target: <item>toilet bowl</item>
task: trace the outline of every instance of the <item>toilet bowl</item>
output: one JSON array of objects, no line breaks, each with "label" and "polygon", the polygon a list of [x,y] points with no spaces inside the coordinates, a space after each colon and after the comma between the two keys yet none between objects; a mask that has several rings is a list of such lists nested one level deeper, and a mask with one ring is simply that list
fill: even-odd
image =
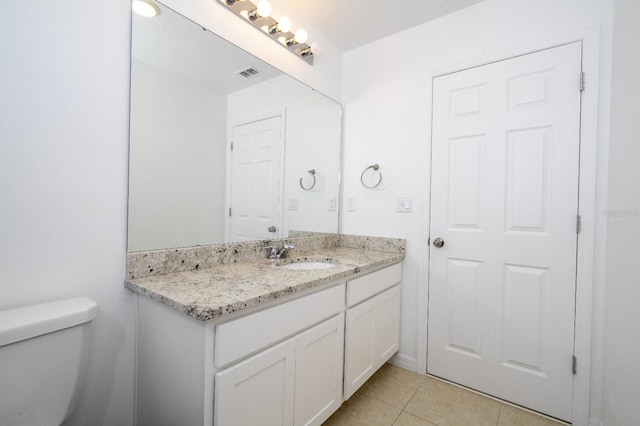
[{"label": "toilet bowl", "polygon": [[89,342],[89,324],[97,315],[98,305],[86,296],[59,301],[0,311],[0,425],[7,426],[27,425],[32,426],[48,425],[59,426],[71,413],[77,393],[87,362]]}]

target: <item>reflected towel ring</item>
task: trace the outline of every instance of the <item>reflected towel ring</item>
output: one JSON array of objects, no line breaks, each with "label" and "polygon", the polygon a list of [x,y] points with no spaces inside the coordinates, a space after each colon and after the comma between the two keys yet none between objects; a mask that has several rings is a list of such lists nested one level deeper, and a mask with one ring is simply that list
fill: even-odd
[{"label": "reflected towel ring", "polygon": [[310,187],[306,188],[303,184],[303,180],[301,177],[299,181],[300,186],[303,190],[308,191],[314,188],[316,184],[316,178],[315,173],[316,173],[315,169],[310,169],[312,170],[308,170],[308,173],[312,175],[313,179],[313,181]]},{"label": "reflected towel ring", "polygon": [[[369,166],[362,172],[360,179],[362,184],[365,188],[371,189],[375,189],[381,184],[382,180],[382,173],[378,171],[380,167],[378,164],[374,164]],[[364,176],[366,172],[371,169],[378,172],[378,182],[374,185],[370,186],[365,183],[364,180]]]}]

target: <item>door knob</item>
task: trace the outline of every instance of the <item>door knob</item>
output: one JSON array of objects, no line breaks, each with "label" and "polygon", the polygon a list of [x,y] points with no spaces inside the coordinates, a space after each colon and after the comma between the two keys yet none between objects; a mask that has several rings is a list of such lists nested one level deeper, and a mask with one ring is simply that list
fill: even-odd
[{"label": "door knob", "polygon": [[276,226],[269,226],[268,228],[268,232],[270,232],[275,233],[277,229]]},{"label": "door knob", "polygon": [[438,248],[439,248],[443,247],[445,243],[443,239],[441,238],[435,238],[433,241],[433,245]]}]

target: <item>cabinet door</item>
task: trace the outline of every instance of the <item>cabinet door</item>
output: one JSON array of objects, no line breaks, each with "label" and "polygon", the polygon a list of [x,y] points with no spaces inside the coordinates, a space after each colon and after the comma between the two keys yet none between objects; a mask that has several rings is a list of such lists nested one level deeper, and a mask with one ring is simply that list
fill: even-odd
[{"label": "cabinet door", "polygon": [[398,350],[399,342],[399,285],[388,290],[347,310],[346,317],[345,364],[345,398],[349,399],[361,385],[367,380]]},{"label": "cabinet door", "polygon": [[378,296],[378,301],[376,305],[374,332],[374,351],[376,358],[376,369],[380,367],[396,353],[399,349],[399,339],[400,301],[399,286],[397,286]]},{"label": "cabinet door", "polygon": [[346,311],[346,319],[345,364],[345,399],[347,399],[374,373],[374,334],[375,312],[375,299],[370,299]]},{"label": "cabinet door", "polygon": [[296,373],[295,396],[295,425],[320,425],[334,412],[339,408],[342,402],[343,373],[344,331],[344,314],[340,314],[299,335],[296,339]]},{"label": "cabinet door", "polygon": [[296,343],[295,339],[291,339],[216,374],[215,381],[215,424],[219,426],[273,425],[277,426],[293,424],[294,386],[295,368],[295,357]]}]

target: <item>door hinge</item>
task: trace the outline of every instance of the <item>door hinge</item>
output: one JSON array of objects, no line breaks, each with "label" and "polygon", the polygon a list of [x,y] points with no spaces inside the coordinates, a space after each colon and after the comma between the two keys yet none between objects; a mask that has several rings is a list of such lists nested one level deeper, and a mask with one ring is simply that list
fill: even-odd
[{"label": "door hinge", "polygon": [[585,90],[585,73],[583,72],[580,73],[579,83],[579,87],[581,92]]},{"label": "door hinge", "polygon": [[572,361],[572,372],[574,375],[577,374],[577,358],[574,354]]},{"label": "door hinge", "polygon": [[581,215],[578,214],[577,216],[576,227],[576,232],[578,235],[581,231]]},{"label": "door hinge", "polygon": [[232,210],[233,209],[229,208],[229,212],[227,213],[229,213],[229,217],[233,216],[232,215]]},{"label": "door hinge", "polygon": [[230,142],[230,151],[233,152],[233,142]]}]

